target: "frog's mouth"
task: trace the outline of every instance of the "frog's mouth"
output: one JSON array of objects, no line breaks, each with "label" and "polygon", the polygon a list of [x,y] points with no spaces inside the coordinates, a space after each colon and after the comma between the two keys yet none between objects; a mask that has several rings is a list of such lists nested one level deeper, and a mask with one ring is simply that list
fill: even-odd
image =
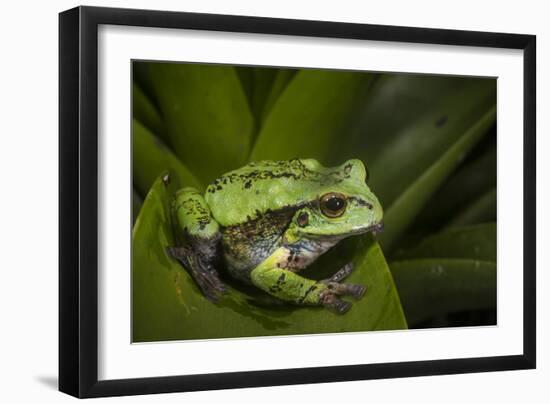
[{"label": "frog's mouth", "polygon": [[384,224],[382,221],[374,225],[364,228],[358,229],[350,233],[350,235],[354,235],[370,233],[371,232],[375,235],[376,235],[383,232],[384,228]]},{"label": "frog's mouth", "polygon": [[382,221],[374,225],[364,228],[360,228],[353,231],[347,234],[347,236],[351,236],[355,235],[366,234],[371,232],[375,235],[376,235],[383,232],[384,228],[384,224]]},{"label": "frog's mouth", "polygon": [[328,235],[326,234],[317,234],[305,231],[301,234],[309,236],[308,237],[312,238],[319,238],[336,240],[337,241],[347,237],[352,236],[364,234],[371,232],[375,235],[381,233],[384,229],[384,225],[383,221],[368,227],[363,227],[352,230],[343,234]]},{"label": "frog's mouth", "polygon": [[382,221],[377,224],[368,228],[367,232],[371,232],[375,235],[376,235],[383,232],[384,228],[384,224]]}]

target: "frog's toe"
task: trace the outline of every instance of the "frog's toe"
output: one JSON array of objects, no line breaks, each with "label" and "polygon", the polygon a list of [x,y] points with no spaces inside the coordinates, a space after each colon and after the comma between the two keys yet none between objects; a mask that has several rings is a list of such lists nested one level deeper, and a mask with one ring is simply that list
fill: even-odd
[{"label": "frog's toe", "polygon": [[340,315],[345,313],[352,307],[351,303],[341,300],[333,296],[331,299],[327,299],[327,301],[323,302],[323,306],[335,313]]},{"label": "frog's toe", "polygon": [[329,280],[329,281],[334,282],[340,282],[352,273],[354,268],[352,262],[350,262],[343,267],[334,274]]},{"label": "frog's toe", "polygon": [[347,312],[351,307],[351,303],[336,299],[335,302],[329,307],[332,309],[338,314],[343,314]]},{"label": "frog's toe", "polygon": [[367,289],[366,286],[356,284],[346,283],[340,283],[334,282],[329,280],[329,281],[322,282],[327,286],[327,288],[331,293],[337,295],[342,295],[351,296],[357,299],[363,297]]},{"label": "frog's toe", "polygon": [[337,314],[343,314],[347,312],[351,307],[351,303],[340,300],[335,294],[331,292],[327,292],[322,295],[320,301],[323,306],[333,312]]},{"label": "frog's toe", "polygon": [[226,291],[225,285],[221,282],[216,274],[212,273],[209,274],[205,273],[196,273],[195,276],[195,280],[202,292],[205,297],[213,302],[217,302],[220,298]]},{"label": "frog's toe", "polygon": [[342,294],[348,295],[354,297],[355,299],[359,299],[363,297],[367,290],[366,286],[355,284],[345,284],[341,285],[344,286],[344,290]]}]

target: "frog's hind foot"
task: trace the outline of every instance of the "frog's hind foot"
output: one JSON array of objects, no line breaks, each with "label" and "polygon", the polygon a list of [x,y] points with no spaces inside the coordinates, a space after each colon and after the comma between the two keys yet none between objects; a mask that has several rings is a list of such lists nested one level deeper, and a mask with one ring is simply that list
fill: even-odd
[{"label": "frog's hind foot", "polygon": [[333,293],[328,293],[321,296],[320,302],[324,307],[337,314],[344,314],[351,308],[352,304],[348,302],[338,299]]},{"label": "frog's hind foot", "polygon": [[352,273],[354,268],[352,263],[350,262],[344,266],[339,270],[330,278],[329,277],[329,281],[334,282],[340,282]]},{"label": "frog's hind foot", "polygon": [[348,295],[353,297],[359,299],[364,296],[367,289],[366,286],[356,284],[346,283],[340,283],[347,277],[352,273],[354,268],[351,262],[342,267],[339,271],[337,271],[330,279],[323,281],[328,284],[337,284],[333,286],[337,289],[337,294],[344,295]]},{"label": "frog's hind foot", "polygon": [[338,314],[343,314],[351,308],[351,303],[340,300],[337,296],[350,296],[356,299],[359,299],[363,297],[367,290],[366,286],[349,283],[342,283],[340,282],[351,274],[353,270],[353,263],[348,263],[338,271],[330,278],[320,281],[328,287],[321,297],[321,304],[330,310]]},{"label": "frog's hind foot", "polygon": [[168,247],[167,252],[170,256],[177,260],[187,271],[192,277],[201,290],[204,296],[210,300],[215,302],[219,300],[220,296],[225,293],[226,290],[225,286],[219,278],[218,274],[213,265],[194,252],[188,247]]}]

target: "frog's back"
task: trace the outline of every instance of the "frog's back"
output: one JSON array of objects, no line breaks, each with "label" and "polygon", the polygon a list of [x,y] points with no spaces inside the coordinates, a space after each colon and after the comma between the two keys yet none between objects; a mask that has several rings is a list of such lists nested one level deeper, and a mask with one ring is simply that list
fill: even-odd
[{"label": "frog's back", "polygon": [[314,159],[294,159],[286,161],[263,161],[253,162],[239,169],[230,172],[217,179],[207,187],[205,198],[212,212],[213,217],[223,226],[229,226],[247,222],[269,212],[295,208],[303,204],[316,199],[321,189],[326,186],[335,186],[357,174],[358,181],[364,181],[365,169],[361,161],[357,160],[350,160],[340,166],[332,168],[326,168]]}]

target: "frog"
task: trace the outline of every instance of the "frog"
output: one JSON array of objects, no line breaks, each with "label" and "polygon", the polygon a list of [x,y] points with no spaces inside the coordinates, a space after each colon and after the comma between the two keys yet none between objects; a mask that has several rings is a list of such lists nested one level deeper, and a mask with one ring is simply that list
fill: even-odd
[{"label": "frog", "polygon": [[383,209],[377,197],[367,185],[368,171],[360,159],[350,159],[338,166],[326,167],[314,158],[296,159],[287,160],[270,160],[256,161],[222,175],[207,186],[204,194],[192,187],[183,187],[175,192],[170,208],[175,236],[175,245],[167,247],[167,253],[188,271],[206,298],[216,303],[228,288],[219,275],[224,269],[231,278],[255,287],[278,301],[299,306],[320,306],[338,314],[345,314],[353,306],[344,295],[357,300],[363,298],[367,286],[342,281],[354,271],[352,261],[336,271],[330,278],[320,280],[310,279],[300,275],[300,271],[308,267],[323,254],[346,238],[371,232],[375,234],[383,230]]}]

